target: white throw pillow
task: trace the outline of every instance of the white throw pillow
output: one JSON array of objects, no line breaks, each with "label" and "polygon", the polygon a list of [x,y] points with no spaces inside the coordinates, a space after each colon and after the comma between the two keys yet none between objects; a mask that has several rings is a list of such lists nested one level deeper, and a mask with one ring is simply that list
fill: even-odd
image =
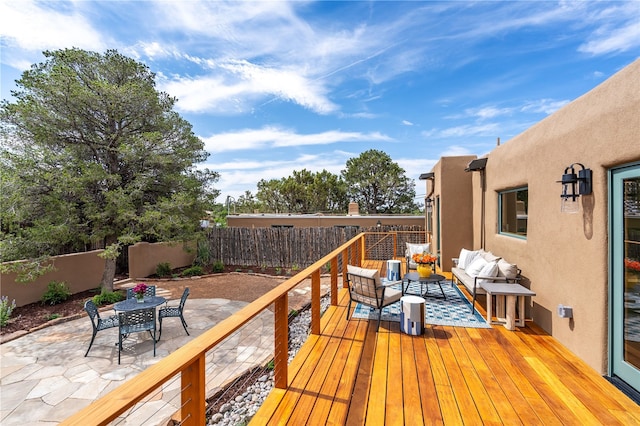
[{"label": "white throw pillow", "polygon": [[478,257],[472,261],[465,269],[465,272],[471,277],[475,277],[479,275],[481,270],[486,266],[488,262],[481,257]]},{"label": "white throw pillow", "polygon": [[458,257],[458,262],[457,267],[464,269],[466,268],[468,262],[467,261],[468,257],[471,252],[472,251],[462,248]]},{"label": "white throw pillow", "polygon": [[518,270],[517,265],[509,263],[503,259],[500,259],[497,263],[499,271],[498,276],[505,277],[509,279],[515,279],[518,274]]},{"label": "white throw pillow", "polygon": [[[487,277],[497,277],[498,271],[498,265],[497,261],[492,261],[494,262],[488,262],[482,269],[478,275],[478,276]],[[493,282],[493,280],[485,279],[481,279],[477,281],[479,282],[477,283],[488,283]]]},{"label": "white throw pillow", "polygon": [[462,248],[460,253],[458,263],[458,267],[462,269],[466,269],[466,267],[470,265],[477,256],[479,256],[479,251],[473,251]]},{"label": "white throw pillow", "polygon": [[406,243],[406,256],[410,257],[414,254],[420,254],[426,252],[430,252],[430,243],[420,244]]}]

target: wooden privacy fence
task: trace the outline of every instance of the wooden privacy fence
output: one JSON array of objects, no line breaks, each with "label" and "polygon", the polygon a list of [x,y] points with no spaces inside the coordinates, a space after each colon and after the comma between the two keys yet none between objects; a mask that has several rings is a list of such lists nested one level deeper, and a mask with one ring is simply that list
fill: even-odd
[{"label": "wooden privacy fence", "polygon": [[361,232],[369,233],[366,243],[367,258],[378,260],[390,259],[404,254],[405,242],[419,243],[427,241],[424,228],[417,226],[384,226],[384,233],[374,226],[366,229],[351,227],[273,228],[212,228],[207,232],[211,259],[222,261],[226,265],[239,265],[289,268],[294,267],[307,267]]}]

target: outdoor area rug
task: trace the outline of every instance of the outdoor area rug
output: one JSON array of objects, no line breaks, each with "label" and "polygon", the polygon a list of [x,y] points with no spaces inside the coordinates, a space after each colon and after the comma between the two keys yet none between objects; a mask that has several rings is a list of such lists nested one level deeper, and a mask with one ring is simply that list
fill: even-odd
[{"label": "outdoor area rug", "polygon": [[[447,297],[445,301],[442,297],[438,284],[429,284],[429,294],[435,297],[425,297],[425,324],[463,327],[474,328],[492,328],[476,310],[471,314],[471,304],[462,294],[456,286],[451,286],[449,282],[443,282],[442,287]],[[382,309],[382,320],[400,322],[400,302],[397,302]],[[378,319],[378,310],[359,304],[358,303],[352,316],[355,318],[366,319]],[[420,285],[416,283],[412,283],[409,288],[408,293],[420,293]],[[399,284],[396,288],[400,289]]]}]

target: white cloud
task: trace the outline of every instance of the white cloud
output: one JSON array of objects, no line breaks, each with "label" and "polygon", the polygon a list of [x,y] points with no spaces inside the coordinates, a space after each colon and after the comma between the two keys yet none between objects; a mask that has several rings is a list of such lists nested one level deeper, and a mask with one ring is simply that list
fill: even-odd
[{"label": "white cloud", "polygon": [[206,61],[208,67],[215,66],[217,72],[205,76],[193,77],[177,77],[160,81],[161,88],[179,99],[177,106],[180,111],[195,112],[210,112],[228,114],[244,113],[251,109],[256,101],[270,97],[284,101],[292,102],[317,113],[324,114],[336,111],[338,107],[326,96],[327,89],[316,81],[310,80],[303,75],[304,70],[267,68],[244,61],[230,61],[224,62]]},{"label": "white cloud", "polygon": [[334,130],[312,134],[299,134],[291,130],[275,127],[265,127],[260,129],[246,129],[238,131],[222,133],[203,138],[206,150],[211,153],[254,149],[268,147],[288,147],[331,144],[336,143],[372,141],[373,142],[392,142],[393,138],[377,132],[364,133],[356,132],[346,132]]},{"label": "white cloud", "polygon": [[538,100],[525,103],[520,109],[523,112],[543,113],[549,115],[553,113],[562,107],[570,102],[569,100],[562,100],[558,101],[550,99],[542,99]]},{"label": "white cloud", "polygon": [[26,0],[0,2],[0,36],[3,40],[3,50],[7,46],[15,46],[25,50],[39,52],[43,50],[76,47],[91,50],[103,51],[108,43],[107,37],[94,29],[90,21],[72,8],[69,12],[63,12],[50,8],[47,3],[37,2]]},{"label": "white cloud", "polygon": [[346,161],[349,157],[346,153],[334,151],[315,155],[304,154],[290,159],[267,161],[259,161],[238,159],[228,163],[219,163],[208,165],[220,172],[220,179],[216,187],[221,188],[222,192],[218,201],[224,200],[228,194],[236,198],[249,189],[255,196],[257,189],[257,183],[261,180],[279,179],[292,175],[294,170],[306,169],[312,172],[318,172],[325,170],[338,175],[345,166]]},{"label": "white cloud", "polygon": [[640,13],[638,18],[624,27],[598,31],[591,40],[581,45],[578,50],[582,52],[590,53],[594,55],[600,55],[615,52],[625,52],[640,45]]},{"label": "white cloud", "polygon": [[402,124],[406,126],[412,126],[415,125],[411,122],[407,120],[402,120]]},{"label": "white cloud", "polygon": [[498,135],[499,133],[500,127],[498,123],[487,123],[478,125],[472,124],[467,124],[443,129],[438,131],[438,136],[443,138],[477,136],[485,136]]},{"label": "white cloud", "polygon": [[624,52],[640,46],[640,3],[636,1],[628,2],[610,2],[606,3],[607,7],[603,9],[598,9],[592,14],[587,17],[588,22],[597,26],[592,33],[588,40],[579,47],[578,51],[592,54],[593,55],[601,55],[619,52]]}]

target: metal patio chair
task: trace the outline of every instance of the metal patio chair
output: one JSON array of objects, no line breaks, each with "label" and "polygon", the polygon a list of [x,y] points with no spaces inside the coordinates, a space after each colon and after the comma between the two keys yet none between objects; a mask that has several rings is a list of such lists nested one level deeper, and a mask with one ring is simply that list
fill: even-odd
[{"label": "metal patio chair", "polygon": [[160,327],[158,339],[159,341],[162,331],[162,322],[163,318],[179,317],[182,323],[184,329],[188,336],[190,335],[187,329],[188,326],[183,316],[184,312],[184,307],[186,300],[189,295],[190,291],[188,287],[184,289],[184,290],[178,306],[168,306],[164,307],[159,310],[159,317]]},{"label": "metal patio chair", "polygon": [[120,363],[123,340],[127,338],[132,333],[148,331],[152,338],[153,342],[153,350],[154,358],[156,354],[156,308],[141,309],[137,310],[120,312],[118,313],[119,327],[118,358],[118,365]]},{"label": "metal patio chair", "polygon": [[87,356],[96,336],[99,331],[111,328],[118,327],[119,324],[117,315],[112,315],[105,318],[101,318],[97,307],[93,301],[90,299],[84,303],[84,308],[88,315],[91,321],[93,329],[92,337],[88,348],[84,356]]}]

